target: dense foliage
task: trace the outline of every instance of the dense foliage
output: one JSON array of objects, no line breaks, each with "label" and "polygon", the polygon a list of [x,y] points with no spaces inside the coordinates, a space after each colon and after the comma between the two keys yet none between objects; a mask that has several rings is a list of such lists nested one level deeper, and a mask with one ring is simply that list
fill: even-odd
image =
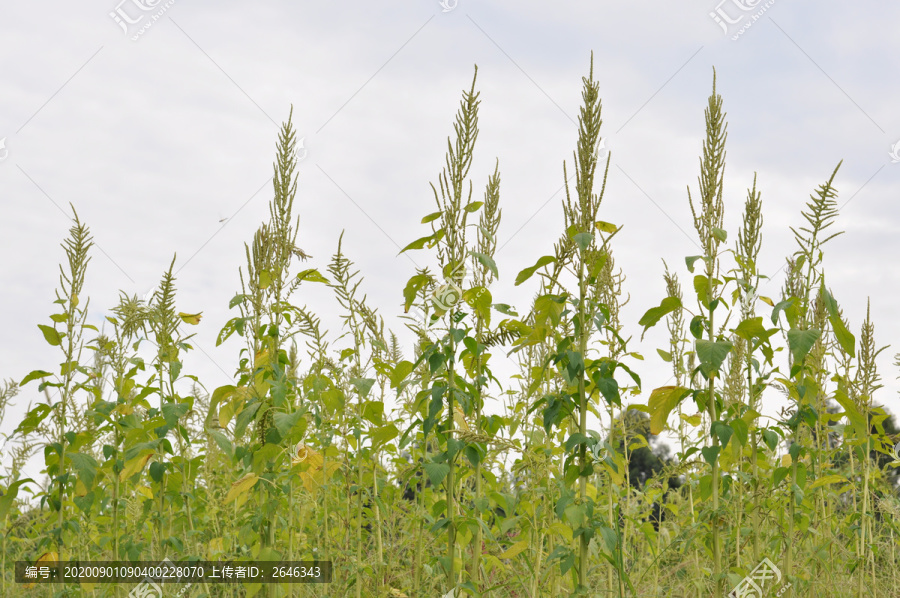
[{"label": "dense foliage", "polygon": [[[501,216],[499,163],[477,201],[469,178],[478,132],[479,95],[474,83],[463,93],[444,167],[432,189],[436,207],[421,220],[431,231],[402,250],[429,252],[441,271],[417,270],[402,290],[407,324],[417,340],[407,359],[398,339],[360,290],[361,278],[341,248],[317,270],[298,246],[296,136],[289,117],[278,137],[270,216],[247,245],[239,292],[228,303],[235,314],[217,336],[238,356],[233,383],[207,392],[182,364],[201,314],[178,312],[174,260],[147,301],[123,293],[102,331],[87,322],[89,302],[82,292],[93,243],[88,227],[74,214],[53,312],[39,331],[59,352],[61,364],[2,387],[3,410],[23,387],[43,393],[6,440],[12,466],[0,480],[1,596],[125,596],[131,588],[100,585],[24,587],[11,581],[16,560],[332,560],[335,573],[330,585],[197,584],[185,593],[194,596],[453,596],[625,596],[724,596],[766,557],[781,573],[764,596],[897,596],[897,567],[896,428],[873,394],[880,388],[873,323],[868,316],[855,336],[826,282],[822,256],[838,214],[834,184],[840,164],[811,195],[778,297],[759,296],[762,201],[755,178],[744,203],[742,227],[731,237],[723,227],[726,116],[713,79],[697,186],[686,193],[701,253],[686,257],[679,275],[666,264],[659,297],[634,298],[646,312],[637,324],[645,331],[665,321],[671,341],[655,351],[670,367],[675,384],[650,388],[638,373],[643,359],[619,314],[628,294],[612,253],[619,227],[600,215],[610,161],[600,165],[601,103],[592,65],[584,86],[574,161],[565,165],[564,227],[551,251],[516,276],[516,285],[534,284],[532,298],[499,303],[489,289],[501,272],[494,259]],[[343,315],[343,336],[330,338],[301,299],[309,285],[328,285]],[[791,405],[776,418],[761,415],[766,390],[783,393]],[[518,374],[495,377],[491,358],[503,352],[516,358]],[[45,480],[22,478],[23,464],[42,452]],[[665,430],[676,440],[673,455],[654,439]]]}]

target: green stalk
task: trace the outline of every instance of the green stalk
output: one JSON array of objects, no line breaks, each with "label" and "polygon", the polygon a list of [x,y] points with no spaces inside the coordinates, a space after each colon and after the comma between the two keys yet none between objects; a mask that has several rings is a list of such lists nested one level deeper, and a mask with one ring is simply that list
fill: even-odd
[{"label": "green stalk", "polygon": [[[581,327],[581,333],[579,339],[579,351],[582,356],[586,355],[588,330],[584,318],[585,314],[584,305],[586,298],[585,285],[584,260],[580,258],[578,275],[579,283],[579,295],[578,314]],[[589,551],[589,540],[584,533],[579,538],[579,569],[578,573],[579,587],[587,588],[588,559]],[[578,381],[579,403],[579,432],[585,436],[587,429],[587,402],[584,375],[582,371]],[[583,475],[579,476],[579,496],[580,504],[584,504],[586,500],[586,488],[587,478]],[[586,445],[582,443],[579,447],[579,460],[580,470],[585,471],[587,464]]]},{"label": "green stalk", "polygon": [[[456,585],[455,562],[456,529],[455,514],[455,456],[449,460],[449,469],[446,487],[447,512],[449,521],[448,528],[447,555],[448,561],[448,581],[452,589]],[[454,428],[455,399],[454,395],[455,381],[455,357],[456,345],[452,333],[453,325],[451,316],[449,345],[448,384],[448,431]]]},{"label": "green stalk", "polygon": [[[699,297],[701,315],[704,311],[704,298],[708,312],[707,342],[715,342],[715,320],[712,302],[714,298],[715,276],[717,272],[719,244],[726,239],[722,229],[724,212],[723,195],[726,129],[725,114],[722,109],[722,97],[716,93],[716,78],[714,70],[713,87],[705,113],[706,133],[701,161],[701,173],[699,178],[700,204],[699,215],[688,187],[688,197],[695,225],[706,259],[706,297]],[[711,483],[714,517],[712,524],[712,532],[715,586],[717,595],[725,592],[725,578],[722,567],[722,551],[719,526],[719,455],[711,461]],[[718,421],[719,415],[715,395],[715,381],[718,376],[716,371],[709,371],[708,376],[707,410],[712,422]],[[713,434],[711,446],[718,447],[720,443],[717,435]]]}]

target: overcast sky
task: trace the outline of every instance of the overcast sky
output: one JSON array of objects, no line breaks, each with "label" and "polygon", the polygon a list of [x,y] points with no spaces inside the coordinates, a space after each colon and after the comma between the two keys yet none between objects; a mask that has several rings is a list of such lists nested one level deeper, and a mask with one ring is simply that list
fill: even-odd
[{"label": "overcast sky", "polygon": [[[45,342],[36,324],[48,324],[73,203],[96,243],[87,277],[92,323],[100,325],[122,290],[142,296],[154,286],[177,252],[178,310],[205,314],[184,372],[198,375],[209,390],[231,382],[240,343],[215,347],[216,334],[228,318],[246,243],[266,217],[278,128],[293,104],[295,125],[304,146],[298,197],[299,244],[323,273],[344,230],[344,251],[366,278],[361,288],[399,334],[402,288],[417,266],[435,266],[425,251],[397,256],[400,248],[430,231],[418,221],[434,208],[429,182],[437,181],[462,89],[469,87],[477,63],[481,130],[471,175],[479,199],[497,158],[501,174],[500,280],[491,288],[495,300],[527,309],[534,287],[513,287],[514,275],[551,250],[562,229],[562,161],[572,161],[582,84],[592,53],[603,104],[603,135],[614,156],[600,219],[624,225],[613,247],[632,299],[622,316],[637,340],[639,317],[664,296],[662,256],[687,283],[683,256],[698,254],[685,186],[695,188],[704,129],[703,115],[715,66],[729,121],[726,202],[729,241],[735,239],[747,188],[758,172],[765,219],[760,270],[774,277],[795,247],[791,231],[811,193],[844,160],[836,181],[842,235],[826,247],[827,280],[857,335],[869,297],[879,346],[900,338],[899,292],[900,212],[900,53],[897,42],[900,5],[869,0],[850,3],[735,0],[569,2],[438,0],[324,3],[157,0],[48,1],[40,3],[0,3],[0,239],[4,257],[0,264],[0,377],[20,380],[32,369],[57,370],[61,354]],[[663,325],[636,348],[647,358],[639,367],[646,391],[669,382],[669,372],[654,350],[666,343]],[[885,386],[876,399],[898,411],[893,346],[878,359]],[[320,288],[296,298],[320,314],[336,337],[336,303]],[[40,400],[36,383],[25,386],[0,428],[9,434],[29,402]],[[777,296],[783,280],[780,273],[761,293]]]}]

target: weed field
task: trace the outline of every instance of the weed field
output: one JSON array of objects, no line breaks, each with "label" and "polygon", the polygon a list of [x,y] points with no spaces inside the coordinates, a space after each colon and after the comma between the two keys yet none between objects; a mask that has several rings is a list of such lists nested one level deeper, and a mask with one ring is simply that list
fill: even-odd
[{"label": "weed field", "polygon": [[[478,70],[462,94],[441,172],[431,187],[434,203],[421,207],[421,229],[402,251],[430,256],[440,269],[417,269],[397,292],[416,345],[405,347],[364,293],[365,281],[338,241],[332,258],[316,260],[301,250],[300,221],[315,227],[315,213],[298,214],[297,137],[290,116],[277,137],[269,218],[246,243],[246,264],[234,275],[239,294],[208,300],[228,304],[233,317],[223,324],[180,309],[173,259],[154,292],[143,299],[123,292],[102,329],[89,323],[90,299],[82,292],[95,248],[89,226],[72,210],[73,225],[62,245],[59,286],[38,329],[59,358],[0,388],[0,415],[22,397],[32,402],[3,445],[12,462],[0,479],[0,596],[378,597],[697,597],[723,596],[900,597],[897,427],[876,397],[881,382],[874,322],[848,322],[824,272],[824,253],[840,227],[836,200],[841,164],[824,173],[792,229],[797,245],[779,272],[761,272],[756,265],[764,237],[762,187],[754,182],[741,205],[724,205],[727,115],[713,75],[698,175],[681,194],[693,221],[697,255],[667,256],[656,297],[632,297],[614,258],[618,231],[639,222],[607,222],[602,205],[610,161],[602,158],[601,100],[592,61],[584,86],[573,155],[565,164],[564,224],[553,247],[535,247],[530,268],[510,273],[495,258],[503,197],[499,162],[477,196],[468,173],[478,155]],[[172,583],[107,581],[87,575],[62,583],[44,583],[39,572],[71,561],[115,563],[283,563],[279,579],[269,584],[243,577],[226,584],[207,578]],[[208,389],[183,364],[198,325],[221,326],[217,343],[233,350],[233,383]],[[327,334],[304,294],[315,286],[328,289],[343,317],[339,336]],[[651,359],[669,364],[672,384],[642,376],[642,364]],[[763,416],[762,399],[776,392],[790,404],[776,417]],[[668,344],[649,348],[640,339],[653,326],[668,329]],[[515,280],[518,296],[494,296],[491,285],[502,275]],[[644,313],[638,322],[621,318],[621,307],[630,299]],[[495,363],[508,356],[518,365],[514,375],[494,373]],[[738,230],[725,230],[725,209],[743,212]],[[33,455],[42,462],[41,476],[27,477],[22,468]],[[761,283],[774,278],[781,288],[770,296],[759,294]]]}]

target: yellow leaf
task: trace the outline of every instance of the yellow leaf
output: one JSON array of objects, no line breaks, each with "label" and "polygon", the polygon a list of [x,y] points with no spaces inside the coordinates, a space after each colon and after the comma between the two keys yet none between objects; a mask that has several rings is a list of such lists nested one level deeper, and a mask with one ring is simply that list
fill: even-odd
[{"label": "yellow leaf", "polygon": [[486,573],[490,574],[493,570],[498,569],[501,571],[503,571],[507,569],[506,565],[495,556],[490,554],[484,554],[483,557],[485,564],[485,569]]},{"label": "yellow leaf", "polygon": [[763,296],[759,296],[759,299],[766,303],[767,304],[772,307],[774,307],[774,302],[769,297]]},{"label": "yellow leaf", "polygon": [[148,499],[153,499],[153,494],[150,488],[146,486],[142,485],[135,488],[135,492],[143,496]]},{"label": "yellow leaf", "polygon": [[268,363],[270,354],[268,349],[263,349],[255,354],[254,363],[254,367],[257,368]]},{"label": "yellow leaf", "polygon": [[209,551],[210,555],[220,554],[224,552],[224,545],[223,538],[219,537],[213,539],[209,541],[208,546]]},{"label": "yellow leaf", "polygon": [[324,460],[321,454],[309,447],[301,443],[299,443],[295,448],[295,454],[292,458],[292,465],[304,464],[309,464],[311,468],[319,469],[322,467]]},{"label": "yellow leaf", "polygon": [[557,521],[550,525],[550,530],[556,533],[568,541],[571,542],[573,534],[572,529],[561,522]]},{"label": "yellow leaf", "polygon": [[188,324],[195,325],[199,324],[202,316],[202,312],[194,314],[190,314],[179,312],[178,315],[184,322]]},{"label": "yellow leaf", "polygon": [[701,424],[701,415],[697,414],[690,416],[681,413],[680,416],[682,420],[688,423],[693,426],[697,426]]},{"label": "yellow leaf", "polygon": [[114,411],[126,416],[133,413],[133,407],[129,405],[123,404],[119,404],[115,407]]},{"label": "yellow leaf", "polygon": [[318,452],[302,443],[299,443],[295,448],[295,453],[292,459],[292,465],[307,465],[306,469],[299,473],[302,482],[307,491],[311,492],[315,491],[318,487],[324,484],[325,480],[330,478],[341,465],[336,461],[330,461],[325,465],[323,456]]},{"label": "yellow leaf", "polygon": [[472,539],[472,535],[468,528],[464,528],[457,536],[457,541],[459,548],[463,549],[467,546]]},{"label": "yellow leaf", "polygon": [[835,474],[831,474],[819,478],[814,481],[809,487],[810,490],[812,490],[822,486],[838,483],[843,483],[848,481],[845,477]]},{"label": "yellow leaf", "polygon": [[219,424],[220,428],[226,428],[234,414],[234,407],[233,403],[229,402],[221,406],[219,410]]},{"label": "yellow leaf", "polygon": [[498,558],[503,559],[510,559],[514,558],[519,554],[528,548],[529,543],[528,540],[522,540],[515,543],[511,546],[505,551],[498,556]]},{"label": "yellow leaf", "polygon": [[783,467],[787,467],[791,465],[792,463],[792,459],[790,455],[791,454],[786,454],[782,456],[781,461]]},{"label": "yellow leaf", "polygon": [[454,409],[454,421],[459,429],[463,431],[469,431],[470,429],[466,420],[465,415],[462,409],[457,405],[456,405]]},{"label": "yellow leaf", "polygon": [[84,497],[87,493],[87,489],[84,483],[79,479],[76,482],[75,491],[75,495],[79,497]]},{"label": "yellow leaf", "polygon": [[[45,564],[50,565],[59,561],[58,553],[50,551],[52,552],[47,552],[40,556],[35,563],[37,565]],[[35,586],[35,583],[29,583],[24,585],[24,588],[31,588]]]},{"label": "yellow leaf", "polygon": [[120,482],[121,482],[131,477],[142,470],[151,457],[153,453],[152,449],[145,449],[136,457],[126,462],[124,468],[120,474]]},{"label": "yellow leaf", "polygon": [[689,389],[678,386],[665,386],[653,390],[649,399],[648,404],[651,410],[651,433],[659,435],[665,427],[669,413],[691,392]]},{"label": "yellow leaf", "polygon": [[225,502],[231,502],[248,491],[257,483],[259,476],[254,473],[249,473],[233,483],[225,498]]}]

